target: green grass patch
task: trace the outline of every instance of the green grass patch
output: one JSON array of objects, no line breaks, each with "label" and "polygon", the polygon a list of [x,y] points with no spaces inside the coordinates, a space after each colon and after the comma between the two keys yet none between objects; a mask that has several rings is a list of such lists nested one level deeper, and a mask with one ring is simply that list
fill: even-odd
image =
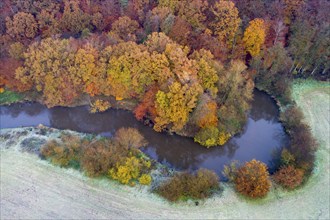
[{"label": "green grass patch", "polygon": [[5,104],[9,104],[17,102],[23,100],[24,96],[21,94],[7,90],[4,91],[4,92],[0,94],[0,105]]}]

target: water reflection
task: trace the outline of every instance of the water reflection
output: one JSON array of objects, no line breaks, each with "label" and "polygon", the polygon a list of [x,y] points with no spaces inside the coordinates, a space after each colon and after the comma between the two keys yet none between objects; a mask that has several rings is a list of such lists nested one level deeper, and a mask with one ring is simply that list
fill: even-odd
[{"label": "water reflection", "polygon": [[287,139],[282,126],[278,120],[278,110],[273,100],[267,95],[259,91],[255,91],[251,109],[246,126],[241,134],[234,137],[224,146],[207,149],[193,142],[193,139],[178,136],[155,132],[152,128],[145,126],[134,118],[133,114],[127,111],[112,109],[103,113],[94,114],[90,114],[86,106],[73,108],[57,107],[49,109],[37,103],[29,104],[18,104],[0,107],[0,122],[1,128],[5,128],[25,126],[34,126],[41,123],[45,125],[61,129],[69,129],[77,131],[104,135],[109,136],[113,135],[118,128],[125,127],[136,127],[145,137],[149,143],[148,147],[144,148],[143,151],[153,158],[172,167],[183,170],[184,169],[194,170],[202,167],[215,170],[220,175],[224,165],[229,163],[233,160],[237,160],[243,162],[248,161],[254,158],[263,161],[269,165],[273,164],[278,155],[273,153],[285,145]]},{"label": "water reflection", "polygon": [[265,120],[269,122],[277,123],[278,121],[278,117],[279,113],[278,108],[274,100],[271,98],[265,93],[257,91],[255,91],[254,99],[252,103],[253,107],[250,111],[249,116],[249,117],[255,121],[261,120],[261,119]]}]

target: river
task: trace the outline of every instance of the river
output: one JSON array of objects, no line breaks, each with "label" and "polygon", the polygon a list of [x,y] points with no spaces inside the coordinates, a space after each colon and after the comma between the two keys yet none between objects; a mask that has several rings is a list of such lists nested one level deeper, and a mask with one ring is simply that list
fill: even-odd
[{"label": "river", "polygon": [[248,161],[252,159],[256,159],[265,162],[271,169],[274,165],[274,162],[278,157],[279,150],[288,143],[288,138],[281,123],[278,121],[279,111],[273,99],[266,94],[255,89],[254,94],[254,99],[251,103],[252,107],[248,114],[248,119],[243,131],[239,134],[235,136],[225,145],[207,149],[194,142],[192,138],[188,138],[175,135],[169,135],[165,133],[158,133],[149,127],[136,120],[131,112],[123,110],[119,110],[111,109],[102,113],[90,114],[88,106],[83,106],[70,108],[66,107],[55,107],[50,109],[38,103],[27,103],[15,104],[8,106],[0,106],[0,124],[1,128],[12,128],[26,126],[36,126],[39,124],[60,129],[68,129],[80,132],[99,134],[105,136],[110,136],[114,134],[116,130],[122,127],[133,127],[138,129],[142,133],[149,143],[148,146],[142,149],[147,155],[156,160],[171,167],[181,170],[195,170],[199,168],[205,168],[213,170],[220,176],[224,166],[234,160],[242,162]]}]

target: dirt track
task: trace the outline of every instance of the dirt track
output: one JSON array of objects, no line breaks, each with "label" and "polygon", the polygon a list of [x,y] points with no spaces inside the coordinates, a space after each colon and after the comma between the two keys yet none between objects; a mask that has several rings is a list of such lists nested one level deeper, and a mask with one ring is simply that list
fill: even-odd
[{"label": "dirt track", "polygon": [[44,219],[49,218],[73,218],[77,219],[96,218],[141,218],[145,219],[164,218],[196,218],[200,219],[213,218],[264,219],[268,218],[285,219],[329,219],[330,195],[329,191],[330,165],[330,127],[330,86],[322,86],[314,85],[294,85],[294,96],[299,106],[303,109],[306,119],[311,126],[314,134],[320,143],[320,148],[317,153],[317,165],[313,176],[304,188],[289,193],[281,190],[273,190],[265,199],[255,202],[245,200],[236,195],[229,186],[224,186],[223,194],[207,200],[196,206],[192,203],[175,205],[171,205],[155,195],[146,192],[146,188],[134,188],[123,186],[104,180],[93,180],[83,176],[79,172],[55,167],[31,154],[21,152],[14,147],[4,150],[4,143],[0,143],[1,153],[1,219],[16,218]]}]

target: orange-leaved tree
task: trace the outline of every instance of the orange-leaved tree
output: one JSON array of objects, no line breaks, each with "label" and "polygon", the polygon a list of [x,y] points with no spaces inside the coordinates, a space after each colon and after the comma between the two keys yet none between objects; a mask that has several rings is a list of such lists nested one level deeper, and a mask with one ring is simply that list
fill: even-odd
[{"label": "orange-leaved tree", "polygon": [[275,173],[274,178],[275,182],[276,182],[284,187],[289,189],[293,189],[299,186],[303,182],[304,174],[304,170],[297,168],[291,165],[288,166],[284,167],[283,167]]},{"label": "orange-leaved tree", "polygon": [[235,186],[237,191],[242,194],[249,197],[254,198],[263,197],[267,194],[270,189],[271,185],[271,183],[269,179],[269,174],[267,170],[267,166],[263,163],[259,161],[255,160],[253,160],[249,162],[246,162],[244,166],[240,167],[237,171],[236,177],[234,183],[235,181]]}]

